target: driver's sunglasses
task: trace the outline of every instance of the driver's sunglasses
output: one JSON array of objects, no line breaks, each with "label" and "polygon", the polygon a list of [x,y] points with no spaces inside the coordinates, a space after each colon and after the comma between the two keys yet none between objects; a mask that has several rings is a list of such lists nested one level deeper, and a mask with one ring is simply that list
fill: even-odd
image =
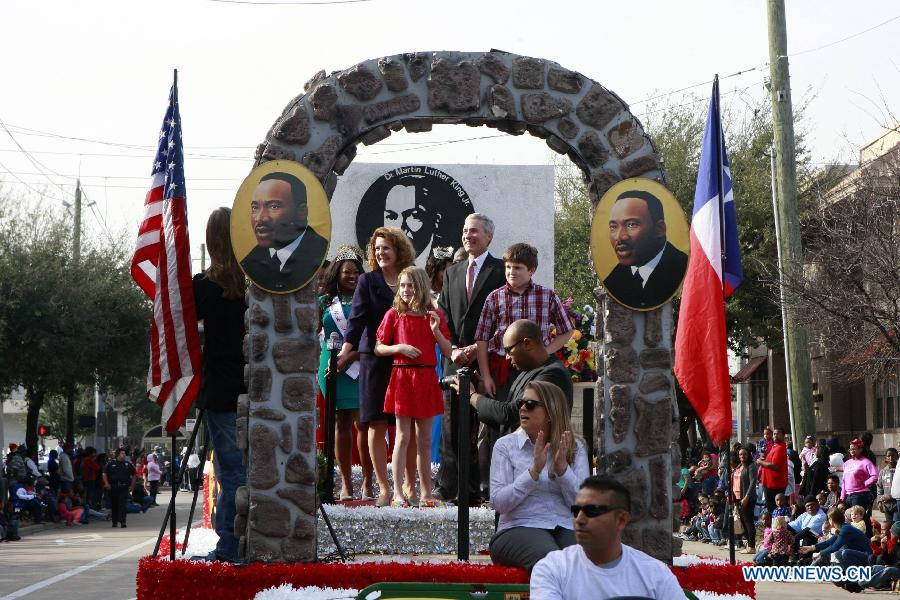
[{"label": "driver's sunglasses", "polygon": [[582,512],[589,518],[594,518],[615,510],[619,509],[628,510],[623,507],[606,505],[592,504],[587,504],[583,505],[573,504],[570,508],[574,519]]},{"label": "driver's sunglasses", "polygon": [[538,406],[544,406],[543,402],[538,400],[524,399],[520,399],[517,403],[517,409],[522,410],[520,409],[524,406],[528,412],[532,411]]}]

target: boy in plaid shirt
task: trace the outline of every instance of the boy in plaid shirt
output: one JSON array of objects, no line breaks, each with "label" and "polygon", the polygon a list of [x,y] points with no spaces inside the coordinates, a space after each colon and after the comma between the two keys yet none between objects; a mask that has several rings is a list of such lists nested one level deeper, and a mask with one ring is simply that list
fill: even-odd
[{"label": "boy in plaid shirt", "polygon": [[[538,265],[538,250],[527,243],[518,243],[508,247],[503,256],[505,267],[506,285],[490,293],[485,302],[475,335],[479,368],[486,394],[501,399],[497,392],[517,375],[510,372],[502,342],[503,335],[510,324],[519,319],[527,319],[535,322],[541,327],[543,342],[549,354],[556,354],[573,335],[574,329],[558,296],[553,290],[534,283],[532,279]],[[556,337],[551,340],[551,326],[556,328]]]}]

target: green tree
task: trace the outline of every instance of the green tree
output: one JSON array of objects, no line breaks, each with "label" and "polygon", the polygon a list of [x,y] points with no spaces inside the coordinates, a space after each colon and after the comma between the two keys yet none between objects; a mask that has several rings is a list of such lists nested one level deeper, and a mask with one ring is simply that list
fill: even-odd
[{"label": "green tree", "polygon": [[149,319],[149,304],[131,282],[125,248],[130,246],[122,241],[105,245],[87,240],[82,246],[81,260],[76,264],[71,255],[71,221],[66,216],[39,202],[6,196],[0,201],[0,272],[0,391],[21,385],[25,390],[28,407],[26,422],[26,445],[33,452],[36,447],[38,418],[45,400],[52,395],[77,397],[79,386],[92,386],[98,380],[113,390],[125,386],[145,370],[147,362],[147,323]]},{"label": "green tree", "polygon": [[578,307],[588,304],[594,304],[592,291],[598,284],[590,262],[591,202],[581,178],[581,173],[570,161],[562,159],[555,159],[556,174],[555,179],[555,253],[554,284],[555,290],[563,300],[571,295]]}]

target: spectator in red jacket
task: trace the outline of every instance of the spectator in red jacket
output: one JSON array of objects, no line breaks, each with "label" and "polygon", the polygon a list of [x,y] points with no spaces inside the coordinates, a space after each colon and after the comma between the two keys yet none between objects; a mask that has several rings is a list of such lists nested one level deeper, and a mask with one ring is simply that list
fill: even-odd
[{"label": "spectator in red jacket", "polygon": [[94,447],[89,446],[83,450],[83,457],[81,461],[81,472],[85,495],[84,501],[87,506],[97,507],[100,494],[100,489],[98,481],[100,476],[100,467],[96,459],[96,451]]},{"label": "spectator in red jacket", "polygon": [[767,509],[771,514],[775,508],[775,496],[785,492],[788,481],[787,452],[783,428],[775,428],[773,438],[773,444],[770,450],[766,453],[765,458],[759,458],[755,461],[759,468],[758,475],[759,481],[764,487],[765,500]]}]

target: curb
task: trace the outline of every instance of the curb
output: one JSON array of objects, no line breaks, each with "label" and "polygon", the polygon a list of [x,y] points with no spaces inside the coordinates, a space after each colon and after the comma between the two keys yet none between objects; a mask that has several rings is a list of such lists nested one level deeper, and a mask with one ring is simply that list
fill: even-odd
[{"label": "curb", "polygon": [[57,529],[63,527],[63,523],[55,523],[52,522],[48,523],[43,523],[36,525],[31,525],[20,527],[18,532],[19,536],[23,538],[29,535],[52,529]]}]

